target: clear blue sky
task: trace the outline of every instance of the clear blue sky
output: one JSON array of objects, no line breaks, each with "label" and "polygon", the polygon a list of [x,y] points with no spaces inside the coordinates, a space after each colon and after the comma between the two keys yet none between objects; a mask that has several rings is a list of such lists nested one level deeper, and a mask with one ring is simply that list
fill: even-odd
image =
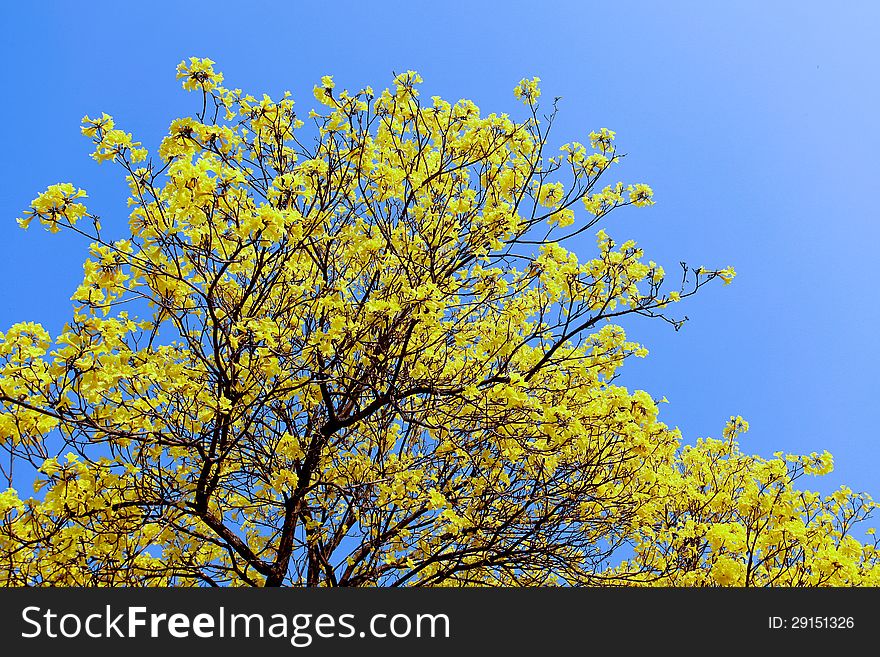
[{"label": "clear blue sky", "polygon": [[[6,3],[3,7],[2,69],[4,156],[0,162],[0,331],[19,320],[37,320],[56,333],[66,320],[87,244],[74,237],[19,230],[13,221],[34,196],[52,182],[69,181],[88,190],[91,210],[100,214],[108,231],[121,231],[126,224],[125,189],[118,169],[89,160],[89,143],[78,134],[81,116],[105,111],[152,149],[173,118],[196,109],[173,75],[177,62],[190,55],[213,58],[231,86],[275,95],[288,88],[308,109],[313,85],[322,74],[333,74],[339,86],[384,88],[394,71],[416,69],[425,77],[424,94],[473,99],[484,111],[514,111],[512,88],[522,76],[541,76],[545,97],[563,96],[555,138],[581,141],[592,128],[611,127],[628,156],[618,172],[624,180],[649,182],[655,189],[657,205],[650,209],[617,212],[604,227],[617,240],[633,238],[671,272],[682,259],[693,265],[735,266],[739,274],[733,285],[712,287],[681,309],[692,319],[680,333],[659,322],[641,322],[630,331],[652,351],[648,359],[625,365],[625,384],[670,399],[662,415],[688,439],[719,434],[728,415],[741,414],[752,423],[744,448],[755,452],[832,450],[836,458],[835,474],[806,484],[824,491],[843,483],[880,497],[880,442],[877,431],[880,309],[871,291],[877,279],[880,84],[879,3],[759,2],[382,2],[94,2]],[[591,237],[577,250],[588,258],[594,245]]]}]

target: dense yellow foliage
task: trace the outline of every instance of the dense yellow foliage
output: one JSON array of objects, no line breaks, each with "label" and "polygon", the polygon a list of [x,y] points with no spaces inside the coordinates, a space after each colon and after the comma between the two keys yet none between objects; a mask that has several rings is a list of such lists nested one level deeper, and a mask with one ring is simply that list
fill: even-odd
[{"label": "dense yellow foliage", "polygon": [[328,75],[313,90],[319,108],[300,118],[288,93],[278,101],[227,88],[209,59],[192,59],[177,68],[184,88],[200,96],[196,116],[174,120],[154,159],[107,115],[83,119],[82,133],[94,142],[93,158],[122,167],[130,187],[128,237],[109,241],[83,202],[86,193],[69,182],[48,187],[18,222],[79,232],[92,242],[71,320],[55,338],[35,323],[18,323],[0,336],[0,440],[17,472],[33,472],[34,496],[10,488],[0,495],[0,583],[7,585],[458,585],[615,584],[728,585],[879,584],[877,547],[852,538],[853,526],[874,508],[871,500],[844,489],[827,499],[792,487],[799,475],[830,471],[831,455],[752,457],[739,451],[743,419],[733,417],[721,440],[705,439],[688,448],[660,419],[654,398],[615,384],[616,372],[627,357],[646,355],[612,320],[632,313],[678,323],[666,310],[715,278],[731,282],[732,268],[687,270],[680,286],[665,292],[663,271],[630,240],[619,244],[599,229],[594,257],[583,261],[562,245],[619,207],[653,204],[648,185],[598,182],[619,159],[612,130],[602,129],[551,154],[547,137],[556,111],[540,120],[538,79],[522,80],[515,90],[524,118],[482,113],[471,101],[421,100],[419,75],[406,71],[381,93],[339,91]]}]

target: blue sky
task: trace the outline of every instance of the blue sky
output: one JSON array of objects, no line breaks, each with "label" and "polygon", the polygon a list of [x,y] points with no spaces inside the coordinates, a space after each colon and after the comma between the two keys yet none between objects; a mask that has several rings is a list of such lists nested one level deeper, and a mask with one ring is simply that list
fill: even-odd
[{"label": "blue sky", "polygon": [[[78,134],[81,116],[106,111],[147,146],[154,149],[171,120],[196,108],[174,78],[175,64],[190,55],[213,58],[230,86],[277,95],[289,88],[304,109],[311,106],[311,87],[323,74],[333,74],[338,86],[383,88],[393,73],[415,68],[424,76],[423,94],[474,100],[485,112],[516,111],[511,89],[521,77],[540,75],[545,97],[562,96],[555,141],[584,140],[590,130],[605,126],[617,132],[619,147],[628,154],[616,174],[625,181],[651,183],[657,203],[652,209],[618,211],[603,225],[614,239],[636,239],[651,257],[673,272],[681,259],[695,266],[735,266],[739,275],[732,286],[712,286],[680,309],[692,319],[678,334],[661,322],[638,322],[627,329],[652,351],[647,359],[625,365],[623,383],[669,399],[662,416],[689,440],[719,433],[730,414],[741,414],[752,423],[743,448],[767,456],[777,450],[808,452],[827,448],[835,454],[835,473],[804,484],[825,491],[844,483],[880,498],[877,383],[880,360],[875,336],[880,310],[871,293],[877,276],[880,80],[876,25],[880,24],[880,3],[864,1],[838,6],[815,2],[460,2],[154,2],[10,3],[3,5],[2,74],[5,157],[0,160],[0,331],[18,321],[34,319],[56,333],[67,318],[87,245],[73,236],[18,229],[13,219],[49,184],[67,180],[88,190],[90,210],[99,214],[108,231],[122,231],[126,225],[125,188],[119,171],[88,159],[89,143]],[[589,236],[575,250],[589,258],[595,243]]]}]

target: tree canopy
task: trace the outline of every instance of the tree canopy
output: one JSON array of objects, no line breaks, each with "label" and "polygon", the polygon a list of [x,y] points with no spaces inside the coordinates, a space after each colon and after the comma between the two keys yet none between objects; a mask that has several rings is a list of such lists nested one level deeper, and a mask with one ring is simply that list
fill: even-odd
[{"label": "tree canopy", "polygon": [[[639,315],[681,326],[669,310],[713,281],[731,282],[733,268],[684,267],[673,280],[631,240],[618,243],[599,228],[593,256],[580,259],[569,246],[616,208],[652,205],[652,189],[644,184],[606,183],[606,172],[620,160],[613,131],[602,129],[550,151],[555,102],[542,114],[537,77],[516,85],[521,117],[482,113],[472,101],[422,100],[418,73],[407,71],[382,92],[337,90],[330,75],[313,88],[317,108],[300,118],[288,93],[277,101],[226,87],[211,60],[192,58],[178,66],[178,78],[197,98],[195,114],[173,121],[154,158],[109,116],[84,117],[82,131],[94,144],[93,159],[121,167],[130,189],[128,225],[111,219],[109,238],[83,201],[87,193],[70,182],[51,185],[18,221],[78,233],[91,242],[70,320],[56,337],[34,322],[17,323],[0,335],[0,436],[9,488],[0,495],[0,585],[458,586],[463,585],[880,585],[877,544],[854,533],[875,507],[869,496],[843,488],[827,498],[795,487],[801,475],[830,472],[831,454],[752,456],[742,453],[737,437],[749,427],[741,417],[731,417],[720,439],[701,439],[691,446],[658,418],[658,399],[617,384],[617,371],[627,358],[647,355],[618,325],[621,317]],[[12,481],[33,480],[34,496],[18,493]]]}]

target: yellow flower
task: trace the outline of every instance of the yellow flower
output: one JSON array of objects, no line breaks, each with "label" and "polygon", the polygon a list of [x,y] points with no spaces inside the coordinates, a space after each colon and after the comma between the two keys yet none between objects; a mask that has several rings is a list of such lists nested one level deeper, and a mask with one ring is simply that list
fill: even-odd
[{"label": "yellow flower", "polygon": [[540,77],[534,77],[530,79],[524,78],[514,87],[514,96],[527,104],[536,102],[541,95],[541,91],[539,87]]},{"label": "yellow flower", "polygon": [[177,79],[183,79],[183,88],[188,91],[201,90],[209,92],[219,87],[223,81],[223,75],[214,71],[213,67],[214,61],[207,58],[201,58],[191,57],[187,63],[186,60],[179,62],[177,69]]}]

